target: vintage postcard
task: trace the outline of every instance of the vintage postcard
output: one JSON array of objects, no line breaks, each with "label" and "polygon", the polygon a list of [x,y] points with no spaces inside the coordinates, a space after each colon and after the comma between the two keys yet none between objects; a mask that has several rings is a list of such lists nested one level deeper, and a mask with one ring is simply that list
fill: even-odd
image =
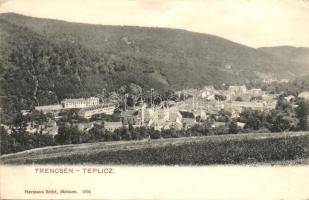
[{"label": "vintage postcard", "polygon": [[0,134],[1,144],[0,167],[0,199],[191,199],[264,199],[309,199],[309,0],[81,0],[0,0]]}]

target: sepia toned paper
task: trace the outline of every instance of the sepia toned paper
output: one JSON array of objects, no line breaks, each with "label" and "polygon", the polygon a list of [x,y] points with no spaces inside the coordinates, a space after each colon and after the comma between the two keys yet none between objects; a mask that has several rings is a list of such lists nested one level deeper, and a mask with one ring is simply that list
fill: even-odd
[{"label": "sepia toned paper", "polygon": [[[215,164],[198,166],[198,164],[172,165],[131,164],[117,165],[110,164],[96,165],[86,163],[65,165],[61,164],[54,165],[24,164],[19,165],[3,163],[0,167],[0,199],[164,199],[257,199],[261,200],[290,199],[309,199],[309,166],[307,160],[298,162],[297,158],[295,162],[288,163],[282,162],[235,164],[221,165]],[[224,0],[220,1],[208,0],[121,0],[114,1],[85,0],[0,0],[0,13],[14,13],[39,18],[44,18],[79,23],[116,26],[159,27],[187,30],[198,33],[215,35],[254,48],[286,45],[298,47],[309,47],[309,1],[305,0]],[[124,37],[125,44],[130,44],[130,40]],[[75,151],[83,145],[69,150]],[[227,65],[225,71],[233,66]],[[2,40],[0,34],[0,45]],[[308,132],[302,134],[307,136]]]},{"label": "sepia toned paper", "polygon": [[[3,199],[307,199],[309,195],[308,191],[305,186],[308,185],[309,175],[307,166],[285,167],[278,167],[264,166],[256,167],[234,166],[221,167],[217,166],[207,167],[153,167],[131,166],[126,167],[120,166],[93,166],[89,165],[83,166],[32,166],[1,166],[1,191]],[[37,174],[34,168],[54,168],[61,167],[77,169],[88,168],[113,168],[115,173],[109,174],[88,173],[58,174]],[[24,190],[57,190],[59,194],[26,194]],[[77,191],[77,194],[61,194],[60,190],[66,190]],[[91,190],[90,194],[83,194],[81,190]]]}]

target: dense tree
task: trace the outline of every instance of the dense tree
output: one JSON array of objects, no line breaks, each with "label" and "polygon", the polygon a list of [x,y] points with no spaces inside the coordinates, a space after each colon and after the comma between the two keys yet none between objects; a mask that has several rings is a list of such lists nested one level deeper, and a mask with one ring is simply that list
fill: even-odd
[{"label": "dense tree", "polygon": [[233,120],[233,122],[232,120],[229,124],[229,133],[232,134],[237,134],[239,130],[238,129],[237,122]]},{"label": "dense tree", "polygon": [[222,101],[226,100],[226,96],[218,94],[215,94],[215,99],[218,101]]},{"label": "dense tree", "polygon": [[98,141],[103,139],[105,135],[104,125],[103,127],[103,125],[95,124],[94,124],[92,128],[89,130],[89,134],[91,139],[91,141]]},{"label": "dense tree", "polygon": [[118,131],[120,131],[119,134],[120,132],[120,136],[122,140],[131,140],[132,138],[131,131],[130,133],[129,129],[125,128],[122,128]]},{"label": "dense tree", "polygon": [[270,131],[275,132],[291,131],[295,131],[297,129],[298,123],[298,119],[294,117],[289,116],[282,112],[278,111],[274,110],[276,111],[271,112],[270,116],[268,116],[268,121],[270,125],[269,127]]},{"label": "dense tree", "polygon": [[57,136],[56,134],[55,137],[55,141],[59,144],[76,144],[81,143],[82,139],[82,133],[76,128],[78,127],[72,126],[68,126],[61,124],[59,127]]},{"label": "dense tree", "polygon": [[27,117],[29,117],[29,121],[39,124],[43,124],[43,122],[47,122],[47,115],[46,115],[41,111],[33,110],[29,116]]},{"label": "dense tree", "polygon": [[298,126],[298,130],[300,130],[304,131],[309,129],[308,119],[309,111],[309,102],[302,99],[298,99],[297,103],[296,103],[298,107],[296,109],[296,115],[299,121]]},{"label": "dense tree", "polygon": [[15,142],[16,144],[15,138],[8,134],[4,127],[2,126],[0,126],[0,142],[1,150],[0,154],[6,154],[16,152],[15,146]]},{"label": "dense tree", "polygon": [[246,109],[240,113],[239,121],[245,123],[245,128],[248,129],[258,130],[266,126],[265,121],[265,115],[263,112],[255,110],[250,109]]},{"label": "dense tree", "polygon": [[243,101],[242,97],[239,97],[239,96],[235,98],[235,101]]},{"label": "dense tree", "polygon": [[150,138],[153,139],[160,139],[161,137],[161,135],[160,131],[156,130],[154,130],[152,129],[150,133]]},{"label": "dense tree", "polygon": [[217,119],[217,121],[222,122],[226,122],[230,121],[231,117],[231,113],[229,111],[222,109],[218,112]]}]

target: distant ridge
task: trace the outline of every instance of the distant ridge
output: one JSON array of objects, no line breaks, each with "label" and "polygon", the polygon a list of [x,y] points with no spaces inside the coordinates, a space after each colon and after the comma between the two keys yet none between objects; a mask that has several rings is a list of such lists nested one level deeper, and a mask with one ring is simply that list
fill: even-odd
[{"label": "distant ridge", "polygon": [[258,49],[261,50],[278,58],[279,59],[284,59],[282,60],[288,59],[291,61],[292,61],[301,65],[309,67],[309,48],[303,47],[284,46],[280,46],[276,47],[263,47]]}]

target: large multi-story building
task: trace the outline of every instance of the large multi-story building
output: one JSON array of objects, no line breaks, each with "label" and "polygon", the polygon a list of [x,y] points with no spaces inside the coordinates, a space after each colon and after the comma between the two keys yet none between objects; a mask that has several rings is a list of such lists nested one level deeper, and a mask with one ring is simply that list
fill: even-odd
[{"label": "large multi-story building", "polygon": [[89,118],[94,115],[99,114],[105,114],[109,115],[113,114],[116,107],[114,104],[101,104],[103,105],[98,105],[86,108],[84,108],[79,111],[78,115],[84,118]]},{"label": "large multi-story building", "polygon": [[36,105],[35,110],[42,111],[43,113],[56,112],[60,112],[63,108],[64,107],[60,104],[55,104],[57,105],[53,105],[37,106]]},{"label": "large multi-story building", "polygon": [[91,98],[87,98],[71,99],[65,99],[60,103],[62,104],[64,108],[83,108],[90,107],[94,106],[99,105],[99,98],[95,97],[89,97]]}]

